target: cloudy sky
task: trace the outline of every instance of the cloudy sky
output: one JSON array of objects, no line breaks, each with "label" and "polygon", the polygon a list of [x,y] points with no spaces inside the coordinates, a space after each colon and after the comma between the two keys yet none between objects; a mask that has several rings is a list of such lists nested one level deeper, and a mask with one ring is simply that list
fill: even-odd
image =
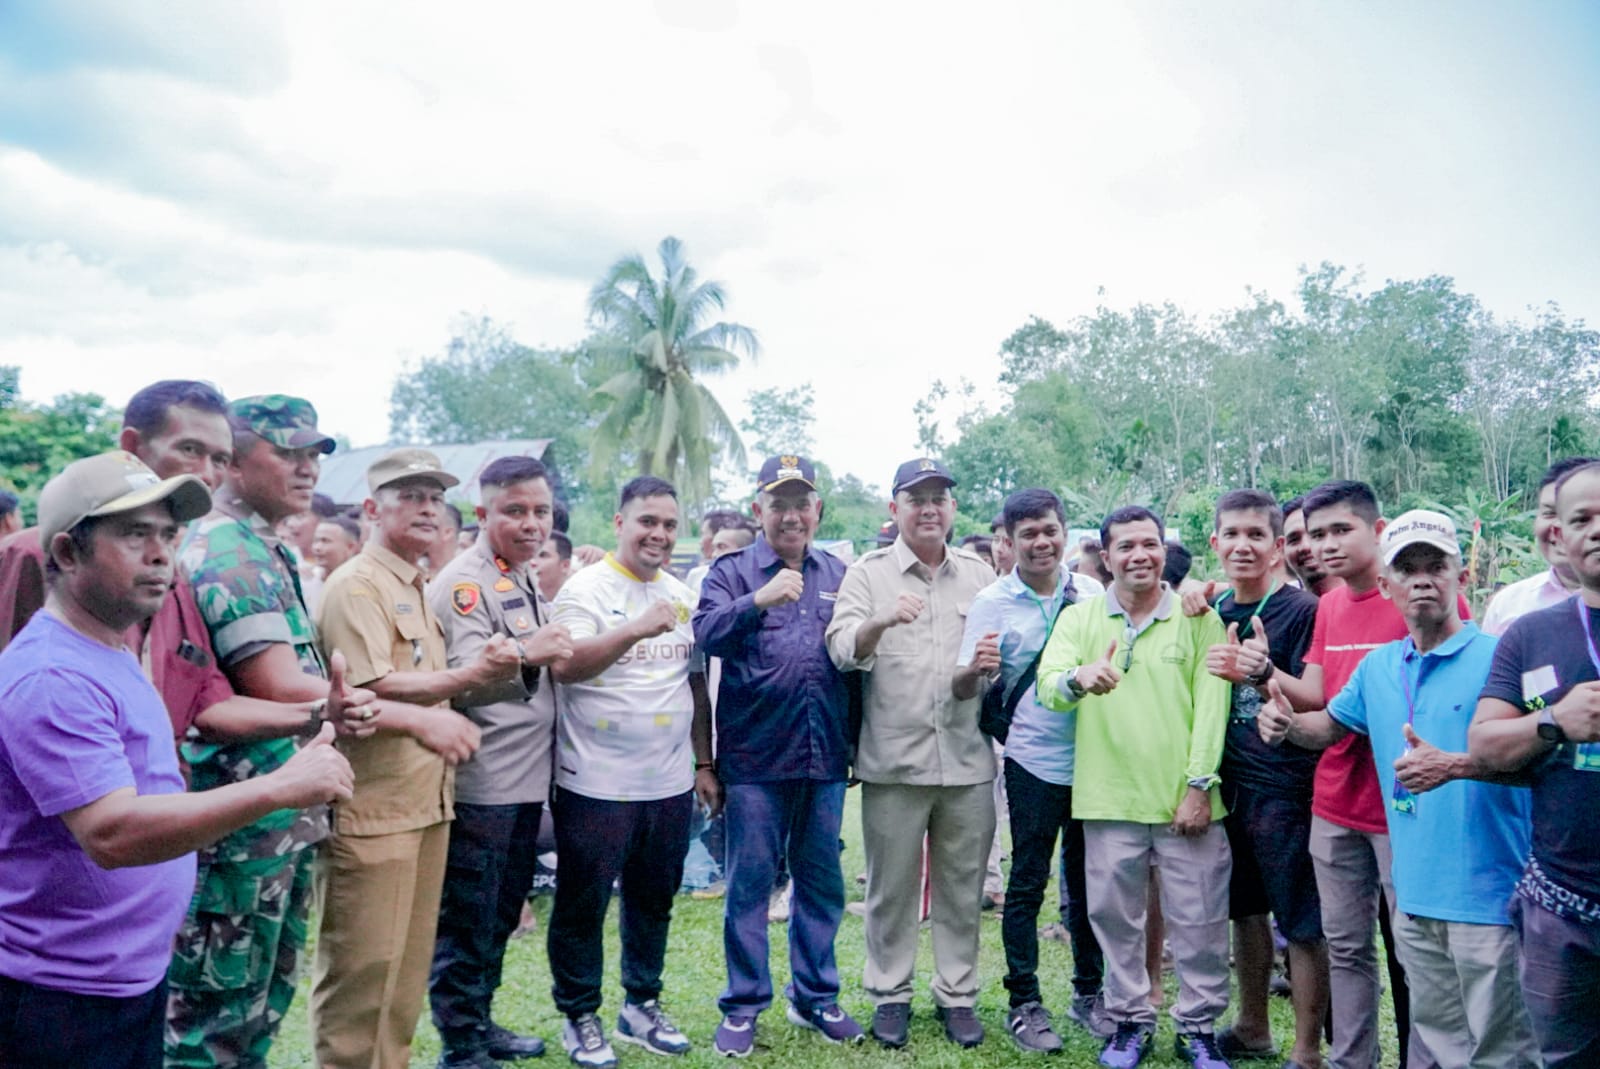
[{"label": "cloudy sky", "polygon": [[117,403],[155,377],[208,377],[233,396],[278,389],[311,397],[328,427],[362,446],[386,440],[389,386],[406,364],[441,349],[458,312],[492,315],[528,344],[567,345],[583,337],[585,293],[610,261],[678,234],[703,274],[726,282],[730,316],[762,335],[763,358],[712,386],[737,411],[749,389],[811,380],[817,389],[819,457],[881,486],[915,444],[912,404],[936,376],[993,384],[999,343],[1032,313],[1060,321],[1109,303],[1172,299],[1200,314],[1240,302],[1248,285],[1288,297],[1299,265],[1327,260],[1363,268],[1371,281],[1444,272],[1503,316],[1553,299],[1571,315],[1599,323],[1600,8],[1584,3],[969,3],[783,4],[712,0],[589,3],[253,3],[3,0],[0,4],[0,364],[19,364],[29,398],[92,388]]}]

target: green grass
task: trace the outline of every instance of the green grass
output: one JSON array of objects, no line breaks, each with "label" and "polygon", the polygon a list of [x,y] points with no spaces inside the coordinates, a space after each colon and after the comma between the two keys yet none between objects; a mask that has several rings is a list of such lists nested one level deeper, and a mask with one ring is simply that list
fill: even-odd
[{"label": "green grass", "polygon": [[[977,1009],[989,1033],[982,1046],[964,1051],[945,1041],[926,988],[933,964],[926,930],[921,940],[910,1044],[904,1051],[890,1052],[871,1042],[856,1048],[838,1048],[785,1022],[780,992],[788,979],[787,944],[782,926],[770,926],[773,980],[780,1001],[760,1018],[756,1051],[746,1063],[753,1066],[791,1064],[828,1069],[908,1069],[913,1064],[939,1069],[975,1069],[1013,1065],[1028,1058],[1013,1046],[1003,1027],[1008,998],[1000,981],[1006,971],[997,914],[985,914],[979,966],[984,983]],[[712,1049],[711,1038],[720,1018],[715,1004],[725,982],[721,937],[722,901],[696,901],[685,895],[676,900],[666,961],[662,1002],[695,1047],[683,1060],[683,1069],[728,1066]],[[550,1048],[544,1060],[521,1065],[566,1065],[559,1041],[561,1018],[552,1005],[544,935],[550,902],[546,897],[538,903],[539,931],[511,942],[494,1011],[496,1020],[510,1028],[543,1036]],[[1066,1045],[1062,1056],[1038,1060],[1058,1069],[1095,1066],[1100,1043],[1065,1020],[1063,1011],[1070,996],[1071,961],[1065,945],[1042,940],[1039,975],[1047,1007],[1057,1012],[1057,1025]],[[865,954],[862,919],[846,913],[836,943],[842,983],[841,1004],[866,1027],[872,1007],[861,989],[861,969]],[[286,1019],[268,1064],[275,1069],[314,1066],[306,1018],[308,980],[302,978],[300,993]],[[858,791],[847,794],[844,869],[849,897],[862,897],[853,875],[864,870],[859,828]],[[615,901],[607,921],[606,1003],[601,1015],[610,1029],[622,995],[618,979]],[[440,1045],[425,1008],[416,1035],[411,1065],[432,1068]],[[1145,1065],[1184,1066],[1172,1051],[1172,1024],[1163,1010],[1153,1055]],[[664,1069],[666,1059],[624,1044],[616,1044],[621,1069]],[[1292,1015],[1287,1000],[1273,998],[1271,1009],[1275,1037],[1285,1050],[1292,1035]],[[1395,1064],[1391,1006],[1386,994],[1383,1001],[1384,1066]],[[1040,923],[1055,921],[1056,883],[1051,883]],[[1176,988],[1170,972],[1165,979],[1169,1006]],[[1277,1062],[1243,1063],[1267,1067]]]}]

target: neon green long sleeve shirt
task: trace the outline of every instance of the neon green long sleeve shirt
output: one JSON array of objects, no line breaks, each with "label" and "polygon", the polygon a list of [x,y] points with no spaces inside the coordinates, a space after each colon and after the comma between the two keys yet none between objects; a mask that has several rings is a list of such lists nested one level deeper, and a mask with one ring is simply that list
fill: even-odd
[{"label": "neon green long sleeve shirt", "polygon": [[[1177,596],[1168,590],[1134,642],[1130,667],[1124,668],[1126,618],[1113,590],[1071,606],[1059,618],[1043,653],[1038,674],[1037,698],[1043,706],[1059,711],[1077,710],[1076,760],[1073,805],[1074,818],[1155,824],[1171,822],[1191,779],[1214,776],[1221,762],[1232,684],[1207,672],[1204,658],[1209,647],[1227,640],[1220,618],[1213,611],[1199,617],[1184,617]],[[1098,660],[1113,642],[1118,643],[1114,661],[1123,678],[1113,691],[1074,702],[1060,684],[1066,670]],[[1210,792],[1213,819],[1226,813],[1214,785]]]}]

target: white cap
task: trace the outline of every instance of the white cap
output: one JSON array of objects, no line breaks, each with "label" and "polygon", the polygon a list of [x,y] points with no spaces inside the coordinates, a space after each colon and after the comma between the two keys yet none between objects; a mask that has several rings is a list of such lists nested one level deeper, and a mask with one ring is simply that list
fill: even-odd
[{"label": "white cap", "polygon": [[1455,524],[1449,517],[1437,511],[1414,509],[1402,514],[1386,526],[1381,537],[1381,553],[1385,566],[1391,565],[1400,552],[1409,546],[1417,544],[1431,545],[1446,553],[1460,557],[1461,552]]}]

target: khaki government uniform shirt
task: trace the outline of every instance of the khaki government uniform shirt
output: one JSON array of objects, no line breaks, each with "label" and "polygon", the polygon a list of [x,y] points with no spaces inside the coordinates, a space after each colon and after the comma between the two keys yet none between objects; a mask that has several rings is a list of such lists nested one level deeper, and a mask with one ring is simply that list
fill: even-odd
[{"label": "khaki government uniform shirt", "polygon": [[[991,742],[978,730],[979,697],[957,702],[950,691],[968,611],[976,594],[997,578],[988,564],[969,550],[946,545],[943,563],[929,570],[900,538],[893,545],[867,553],[846,571],[826,637],[829,654],[839,670],[864,672],[864,711],[854,772],[863,782],[930,786],[967,786],[993,781],[997,772]],[[917,595],[925,608],[915,621],[885,630],[872,657],[855,658],[856,632],[870,617],[891,607],[902,593]]]},{"label": "khaki government uniform shirt", "polygon": [[[474,757],[457,769],[456,800],[467,805],[539,804],[547,801],[552,772],[556,709],[554,685],[548,667],[525,667],[516,678],[459,694],[452,704],[482,728],[481,745]],[[428,604],[444,628],[451,668],[474,662],[493,634],[506,635],[521,644],[549,620],[550,607],[540,598],[531,566],[513,566],[495,554],[485,534],[481,532],[475,544],[457,555],[427,585]]]},{"label": "khaki government uniform shirt", "polygon": [[[338,649],[347,660],[346,681],[361,688],[395,671],[435,672],[447,669],[445,639],[439,622],[425,601],[421,571],[374,541],[327,579],[321,600],[318,629],[326,656]],[[425,828],[453,818],[454,773],[445,760],[411,736],[382,730],[366,739],[341,739],[338,744],[356,773],[354,799],[335,807],[335,829],[338,834],[361,836],[386,834]]]}]

